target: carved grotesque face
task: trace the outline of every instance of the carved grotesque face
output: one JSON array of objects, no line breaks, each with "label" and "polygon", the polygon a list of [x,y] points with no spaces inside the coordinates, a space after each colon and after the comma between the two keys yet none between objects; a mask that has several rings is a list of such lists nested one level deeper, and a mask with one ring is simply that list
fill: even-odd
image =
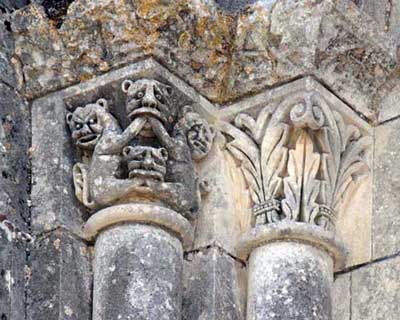
[{"label": "carved grotesque face", "polygon": [[[154,117],[161,121],[165,126],[169,123],[173,122],[176,110],[168,103],[171,92],[171,88],[170,87],[155,80],[142,79],[135,82],[127,80],[122,83],[122,90],[127,96],[126,111],[131,122],[138,117]],[[149,123],[143,130],[142,135],[148,136],[152,136],[152,131]]]},{"label": "carved grotesque face", "polygon": [[208,124],[208,122],[195,112],[190,111],[185,114],[185,125],[188,129],[187,133],[188,143],[194,160],[200,160],[207,156],[210,151],[212,147],[213,140],[215,136],[215,131],[213,127]]},{"label": "carved grotesque face", "polygon": [[105,120],[105,114],[107,111],[107,101],[104,99],[100,99],[94,104],[89,104],[84,107],[78,107],[73,113],[68,113],[66,117],[67,123],[70,129],[72,138],[77,146],[85,150],[93,150],[101,136],[104,129],[107,124]]},{"label": "carved grotesque face", "polygon": [[130,179],[139,179],[144,181],[149,180],[163,181],[166,173],[166,163],[168,156],[167,150],[163,148],[156,148],[145,146],[137,146],[133,147],[129,146],[124,148],[123,153],[124,157],[128,164],[129,176]]}]

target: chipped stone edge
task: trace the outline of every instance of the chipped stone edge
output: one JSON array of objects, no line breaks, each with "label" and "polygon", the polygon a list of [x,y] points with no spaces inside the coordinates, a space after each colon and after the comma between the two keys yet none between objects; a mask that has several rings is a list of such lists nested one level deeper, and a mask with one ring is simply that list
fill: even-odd
[{"label": "chipped stone edge", "polygon": [[192,245],[194,233],[194,231],[189,221],[173,210],[160,206],[148,204],[137,203],[135,204],[126,204],[109,207],[101,210],[91,216],[84,226],[83,234],[86,239],[92,242],[100,232],[106,228],[117,224],[128,223],[144,224],[157,226],[170,232],[177,236],[182,241],[184,249],[188,249]]},{"label": "chipped stone edge", "polygon": [[307,244],[311,246],[319,248],[327,252],[333,259],[335,271],[338,271],[343,269],[345,265],[347,255],[347,251],[342,241],[334,233],[324,230],[319,227],[305,223],[295,222],[279,222],[267,225],[263,225],[252,229],[248,232],[241,236],[236,247],[236,252],[239,258],[245,261],[247,261],[252,251],[258,247],[266,245],[270,243],[281,241],[298,242]]}]

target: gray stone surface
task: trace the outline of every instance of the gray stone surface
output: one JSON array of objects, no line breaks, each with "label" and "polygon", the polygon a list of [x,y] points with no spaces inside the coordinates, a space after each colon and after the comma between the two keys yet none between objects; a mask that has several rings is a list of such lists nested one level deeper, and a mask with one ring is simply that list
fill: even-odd
[{"label": "gray stone surface", "polygon": [[[289,81],[305,74],[313,74],[326,84],[342,98],[368,117],[374,118],[376,96],[383,85],[393,76],[396,60],[396,47],[373,19],[361,13],[355,5],[348,0],[304,1],[239,1],[231,2],[220,0],[219,4],[209,0],[182,0],[170,2],[149,1],[90,1],[76,0],[70,6],[61,26],[49,20],[43,7],[33,4],[18,11],[13,19],[15,42],[15,53],[19,60],[21,72],[18,78],[25,81],[25,92],[30,97],[36,97],[78,82],[85,81],[108,71],[141,59],[145,56],[153,56],[169,69],[183,78],[207,98],[218,103],[225,103],[254,92]],[[230,11],[246,7],[236,15]]]},{"label": "gray stone surface", "polygon": [[29,189],[29,161],[28,157],[30,138],[29,110],[28,106],[25,102],[14,90],[7,86],[0,83],[0,218],[9,220],[16,224],[19,228],[26,229],[29,223],[29,213],[27,205],[27,201]]},{"label": "gray stone surface", "polygon": [[54,98],[44,102],[32,104],[32,196],[32,229],[34,233],[39,234],[45,231],[52,230],[60,226],[79,234],[85,217],[85,210],[81,208],[74,194],[72,179],[72,169],[74,157],[72,145],[69,144],[69,133],[65,123],[66,109],[62,100],[58,98]]},{"label": "gray stone surface", "polygon": [[14,238],[13,232],[4,223],[0,222],[0,319],[5,320],[25,320],[25,305],[26,301],[25,288],[26,281],[25,277],[26,265],[26,242]]},{"label": "gray stone surface", "polygon": [[249,260],[248,275],[247,320],[258,320],[272,319],[281,320],[332,320],[331,290],[333,281],[333,262],[329,255],[320,249],[304,244],[292,242],[274,242],[257,248],[252,253]]},{"label": "gray stone surface", "polygon": [[398,168],[398,161],[400,154],[400,140],[399,138],[400,120],[396,119],[385,124],[378,126],[375,133],[375,150],[373,195],[374,200],[372,240],[373,238],[373,259],[391,255],[400,251],[400,239],[399,235],[400,221],[399,209],[400,203],[400,171]]},{"label": "gray stone surface", "polygon": [[245,301],[245,271],[244,266],[236,261],[230,256],[220,250],[221,249],[211,247],[211,248],[193,252],[186,255],[184,269],[184,279],[183,320],[240,320],[244,319]]},{"label": "gray stone surface", "polygon": [[351,302],[351,275],[348,273],[342,274],[336,276],[333,284],[332,299],[332,320],[351,320],[350,316],[351,308],[350,304]]},{"label": "gray stone surface", "polygon": [[390,25],[389,29],[391,34],[395,40],[397,44],[400,44],[400,1],[398,0],[391,0],[392,7],[391,10],[390,21]]},{"label": "gray stone surface", "polygon": [[16,80],[11,60],[14,50],[14,42],[11,30],[11,19],[10,15],[2,12],[0,3],[0,81],[14,87],[16,86]]},{"label": "gray stone surface", "polygon": [[[28,234],[30,219],[28,206],[29,176],[28,150],[30,137],[29,122],[29,110],[27,105],[17,93],[7,85],[3,84],[0,78],[0,320],[25,320],[25,305],[26,301],[25,288],[25,269],[28,248],[26,240],[31,238]],[[2,50],[0,47],[0,77],[5,74],[1,64]],[[0,29],[0,44],[2,34]]]},{"label": "gray stone surface", "polygon": [[27,310],[28,320],[92,320],[91,315],[91,288],[92,284],[90,250],[86,244],[72,236],[68,232],[61,230],[57,230],[36,239],[30,255],[31,267],[29,271],[29,285]]},{"label": "gray stone surface", "polygon": [[352,294],[351,299],[352,304],[351,307],[352,312],[351,316],[351,320],[395,320],[399,318],[400,310],[400,258],[397,257],[380,262],[368,265],[356,270],[351,273],[352,283],[351,290]]},{"label": "gray stone surface", "polygon": [[109,228],[101,233],[97,238],[95,247],[93,313],[93,320],[107,320],[111,319],[132,320],[173,320],[181,318],[182,298],[183,254],[182,245],[180,241],[169,233],[155,226],[132,224],[127,224]]}]

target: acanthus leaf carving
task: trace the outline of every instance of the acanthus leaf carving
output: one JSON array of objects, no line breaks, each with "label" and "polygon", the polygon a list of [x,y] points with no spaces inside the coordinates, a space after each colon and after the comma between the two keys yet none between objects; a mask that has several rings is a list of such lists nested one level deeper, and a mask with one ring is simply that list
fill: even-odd
[{"label": "acanthus leaf carving", "polygon": [[259,113],[256,119],[245,113],[237,115],[233,124],[222,124],[222,131],[227,137],[226,149],[238,160],[251,194],[256,224],[276,222],[283,219],[304,222],[318,225],[326,229],[333,229],[340,206],[350,186],[358,182],[369,170],[366,160],[366,155],[372,139],[353,124],[347,123],[342,115],[331,107],[318,92],[306,92],[306,93],[285,99],[278,106],[265,106]]}]

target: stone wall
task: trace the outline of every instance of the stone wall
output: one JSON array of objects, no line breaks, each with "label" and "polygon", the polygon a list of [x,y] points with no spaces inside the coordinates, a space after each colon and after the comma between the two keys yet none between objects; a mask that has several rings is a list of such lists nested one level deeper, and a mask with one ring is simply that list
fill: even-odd
[{"label": "stone wall", "polygon": [[[335,273],[333,313],[335,320],[393,320],[398,318],[400,293],[400,235],[398,156],[400,152],[399,136],[399,112],[400,85],[398,59],[400,40],[400,0],[365,0],[293,1],[253,0],[233,1],[213,0],[164,2],[160,1],[23,1],[0,1],[0,320],[92,319],[93,242],[84,237],[81,227],[89,213],[75,198],[72,181],[72,164],[77,158],[66,129],[64,101],[76,106],[76,96],[87,103],[105,93],[120,101],[122,97],[97,87],[109,82],[117,82],[133,74],[156,77],[174,85],[183,101],[192,103],[198,112],[214,124],[231,121],[240,110],[257,110],[263,101],[274,102],[304,87],[316,90],[345,116],[346,123],[355,124],[373,137],[372,150],[369,161],[371,173],[343,210],[337,229],[349,251],[348,263]],[[245,181],[238,171],[235,159],[224,151],[224,140],[218,140],[206,164],[197,165],[196,170],[211,181],[212,189],[197,220],[194,245],[185,249],[182,320],[246,319],[247,264],[235,251],[236,240],[249,228],[249,199]]]}]

